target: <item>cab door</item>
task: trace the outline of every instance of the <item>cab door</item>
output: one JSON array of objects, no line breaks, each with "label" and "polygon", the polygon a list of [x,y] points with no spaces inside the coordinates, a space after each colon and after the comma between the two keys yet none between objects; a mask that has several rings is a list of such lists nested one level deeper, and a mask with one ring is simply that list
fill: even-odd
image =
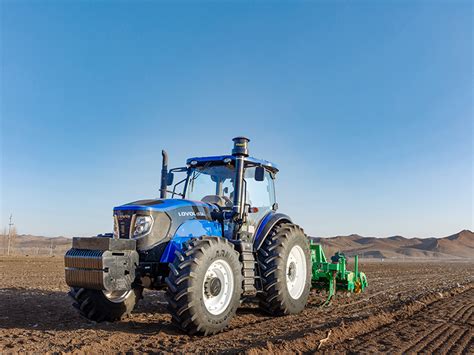
[{"label": "cab door", "polygon": [[247,219],[247,231],[253,235],[256,231],[260,222],[273,208],[276,201],[275,196],[274,180],[270,173],[266,169],[265,172],[263,181],[257,181],[255,178],[255,172],[256,168],[248,168],[245,173],[246,191],[245,201],[247,208],[250,206]]}]

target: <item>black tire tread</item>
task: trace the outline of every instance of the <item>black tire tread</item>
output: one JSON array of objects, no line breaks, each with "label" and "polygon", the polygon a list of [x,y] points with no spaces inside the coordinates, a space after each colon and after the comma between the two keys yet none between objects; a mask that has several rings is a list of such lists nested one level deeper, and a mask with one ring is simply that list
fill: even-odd
[{"label": "black tire tread", "polygon": [[[310,286],[310,280],[308,280],[306,288],[302,296],[298,302],[289,298],[289,294],[286,290],[286,280],[284,276],[286,265],[282,265],[282,257],[288,248],[292,239],[296,238],[300,238],[302,243],[305,243],[309,255],[309,244],[308,239],[301,227],[292,223],[280,223],[274,227],[258,251],[257,256],[260,270],[263,289],[258,295],[260,306],[264,311],[270,314],[279,316],[284,315],[298,313],[304,308],[309,294]],[[311,263],[307,272],[311,272]]]},{"label": "black tire tread", "polygon": [[136,304],[141,297],[142,292],[142,288],[135,288],[133,293],[123,303],[114,303],[108,300],[102,292],[102,291],[80,288],[71,288],[68,294],[74,301],[73,306],[75,308],[79,311],[80,315],[92,321],[98,322],[107,321],[111,322],[118,321],[129,316],[133,310]]},{"label": "black tire tread", "polygon": [[211,326],[204,320],[202,314],[198,311],[200,299],[199,296],[203,290],[194,285],[192,279],[195,275],[196,270],[208,254],[212,248],[220,248],[224,249],[230,253],[231,261],[237,263],[240,271],[239,255],[230,242],[226,238],[202,236],[204,237],[194,238],[189,241],[182,252],[176,251],[176,257],[174,261],[170,266],[170,274],[165,280],[167,286],[166,296],[168,303],[168,309],[172,317],[172,323],[189,334],[193,334],[200,333],[206,335],[214,334],[220,332],[228,323],[233,316],[240,302],[242,279],[241,271],[236,275],[234,275],[234,283],[239,296],[232,301],[230,312],[225,320],[220,323]]}]

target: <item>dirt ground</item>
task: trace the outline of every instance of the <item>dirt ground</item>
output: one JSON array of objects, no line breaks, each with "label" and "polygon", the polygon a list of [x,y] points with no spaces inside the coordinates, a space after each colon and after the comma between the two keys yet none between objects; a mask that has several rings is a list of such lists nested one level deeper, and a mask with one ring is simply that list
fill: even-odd
[{"label": "dirt ground", "polygon": [[0,352],[32,351],[37,352],[235,352],[297,352],[312,353],[377,352],[474,353],[474,263],[450,262],[362,262],[361,269],[368,275],[369,287],[363,294],[348,296],[341,293],[329,307],[320,308],[324,296],[314,292],[304,312],[298,315],[274,318],[262,313],[251,303],[242,305],[226,332],[206,337],[185,335],[171,326],[162,292],[145,292],[145,299],[140,302],[132,317],[118,323],[92,323],[78,316],[66,294],[68,289],[64,281],[63,259],[59,257],[0,257]]}]

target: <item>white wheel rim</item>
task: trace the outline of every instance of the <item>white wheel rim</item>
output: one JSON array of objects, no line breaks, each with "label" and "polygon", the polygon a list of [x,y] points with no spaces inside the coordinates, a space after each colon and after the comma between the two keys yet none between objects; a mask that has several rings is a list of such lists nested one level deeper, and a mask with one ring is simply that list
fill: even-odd
[{"label": "white wheel rim", "polygon": [[213,262],[206,271],[202,287],[202,293],[205,306],[208,312],[214,315],[218,315],[224,312],[230,304],[234,289],[234,278],[232,270],[228,262],[224,260],[220,259]]},{"label": "white wheel rim", "polygon": [[300,246],[296,245],[290,250],[287,262],[286,269],[286,280],[288,291],[290,295],[294,299],[298,299],[302,294],[305,288],[306,284],[307,271],[306,258],[305,254],[303,250]]},{"label": "white wheel rim", "polygon": [[108,300],[114,303],[121,303],[131,294],[132,290],[124,291],[107,291],[103,290],[103,293]]}]

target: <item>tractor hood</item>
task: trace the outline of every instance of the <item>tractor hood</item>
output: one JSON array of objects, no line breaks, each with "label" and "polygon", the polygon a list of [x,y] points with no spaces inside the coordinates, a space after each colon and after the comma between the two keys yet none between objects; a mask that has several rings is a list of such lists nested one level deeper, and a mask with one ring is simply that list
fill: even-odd
[{"label": "tractor hood", "polygon": [[114,211],[128,210],[143,211],[154,211],[167,212],[178,209],[186,208],[192,210],[196,208],[203,208],[212,209],[212,206],[210,204],[199,201],[194,201],[183,199],[152,199],[148,200],[141,200],[122,205],[114,208]]},{"label": "tractor hood", "polygon": [[212,221],[211,212],[215,207],[212,205],[199,201],[194,201],[182,199],[155,199],[153,200],[141,200],[119,206],[114,208],[114,234],[120,238],[137,240],[137,250],[148,250],[171,239],[175,234],[178,227],[188,220],[203,220]]}]

